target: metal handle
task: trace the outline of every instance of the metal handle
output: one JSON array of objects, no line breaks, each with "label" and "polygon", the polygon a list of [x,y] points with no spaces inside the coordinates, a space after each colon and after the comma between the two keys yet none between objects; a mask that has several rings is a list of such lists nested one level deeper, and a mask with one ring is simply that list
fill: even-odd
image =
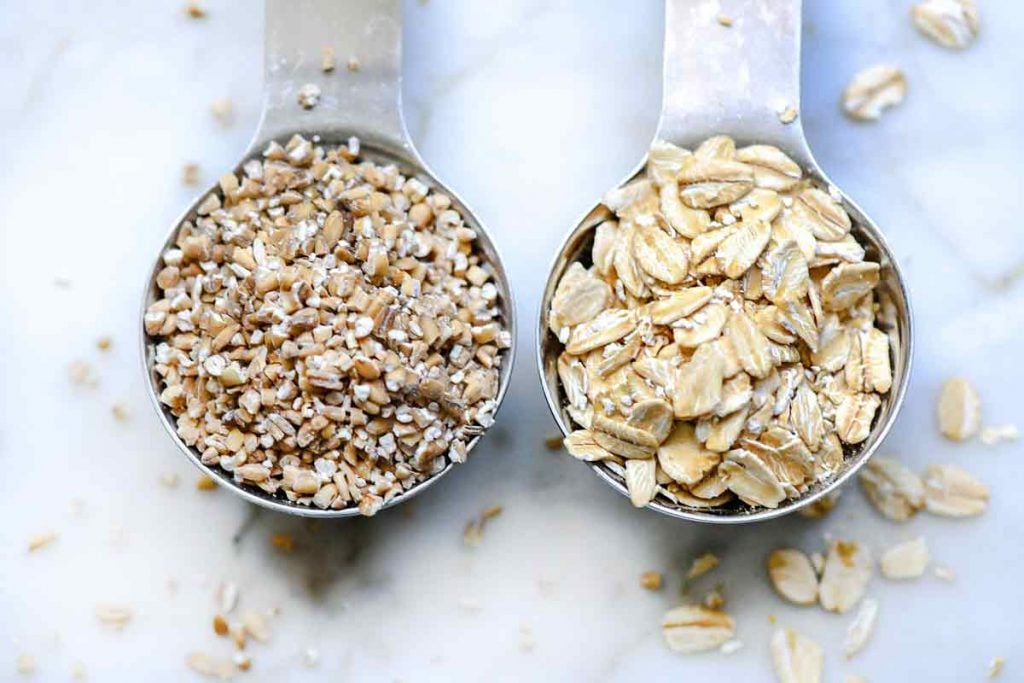
[{"label": "metal handle", "polygon": [[[402,17],[400,0],[266,0],[265,22],[264,107],[254,146],[292,132],[302,131],[337,137],[356,134],[365,139],[398,145],[412,152],[401,111],[401,61]],[[313,108],[305,111],[297,102],[299,89],[306,83],[316,84],[321,90],[320,102]],[[326,47],[333,48],[337,64],[333,72],[325,73],[321,67],[321,50]],[[357,60],[359,68],[347,69],[349,58]]]},{"label": "metal handle", "polygon": [[[760,142],[774,144],[799,153],[807,150],[799,118],[788,125],[780,122],[780,111],[790,105],[799,111],[800,79],[801,0],[666,0],[662,111],[657,136],[687,147],[714,132],[732,135],[742,142]],[[723,13],[733,19],[732,26],[723,26],[718,19]]]}]

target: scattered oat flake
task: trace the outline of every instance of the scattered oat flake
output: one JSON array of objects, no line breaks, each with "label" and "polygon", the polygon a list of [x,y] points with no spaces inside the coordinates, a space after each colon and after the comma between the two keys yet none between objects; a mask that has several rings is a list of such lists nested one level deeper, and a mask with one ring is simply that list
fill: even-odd
[{"label": "scattered oat flake", "polygon": [[841,99],[843,111],[851,118],[863,121],[877,120],[884,110],[900,104],[906,95],[907,85],[906,79],[902,71],[892,65],[880,64],[862,70],[854,75],[844,90]]},{"label": "scattered oat flake", "polygon": [[661,622],[662,634],[667,645],[673,651],[690,654],[718,648],[733,638],[735,629],[734,620],[725,612],[714,610],[698,605],[686,605],[671,609],[663,617]]},{"label": "scattered oat flake", "polygon": [[242,627],[244,632],[258,641],[265,642],[270,638],[269,628],[266,618],[258,612],[250,611],[244,614],[242,618]]},{"label": "scattered oat flake", "polygon": [[997,445],[1002,442],[1012,442],[1018,440],[1019,436],[1019,431],[1016,425],[1012,424],[1004,424],[1006,425],[990,426],[983,427],[980,434],[980,439],[982,443],[988,446],[992,446]]},{"label": "scattered oat flake", "polygon": [[699,577],[718,566],[720,560],[715,554],[708,552],[696,558],[692,563],[685,577],[688,582]]},{"label": "scattered oat flake", "polygon": [[726,600],[720,587],[717,587],[710,591],[703,599],[702,604],[709,609],[716,610],[720,610],[726,605]]},{"label": "scattered oat flake", "polygon": [[28,552],[34,552],[47,546],[57,539],[57,534],[54,532],[44,532],[31,536],[28,543]]},{"label": "scattered oat flake", "polygon": [[237,605],[239,592],[238,586],[234,582],[228,581],[221,584],[217,591],[216,598],[217,603],[221,611],[226,614],[231,613]]},{"label": "scattered oat flake", "polygon": [[981,403],[979,395],[970,381],[963,377],[953,377],[944,382],[938,399],[937,410],[940,432],[952,441],[964,441],[974,436],[980,428],[981,416]]},{"label": "scattered oat flake", "polygon": [[791,124],[798,118],[798,110],[792,105],[788,105],[779,111],[779,120],[784,124]]},{"label": "scattered oat flake", "polygon": [[656,591],[662,587],[663,583],[663,575],[659,572],[650,570],[642,573],[640,577],[640,585],[647,590]]},{"label": "scattered oat flake", "polygon": [[779,683],[818,683],[822,680],[823,660],[823,651],[818,643],[790,628],[780,628],[775,631],[769,644],[775,672]]},{"label": "scattered oat flake", "polygon": [[124,422],[129,419],[129,413],[126,407],[120,403],[114,403],[111,408],[112,414],[117,421]]},{"label": "scattered oat flake", "polygon": [[108,336],[102,336],[97,341],[97,346],[99,350],[104,351],[109,350],[112,346],[112,339]]},{"label": "scattered oat flake", "polygon": [[1005,666],[1005,657],[997,656],[991,659],[989,664],[987,676],[990,679],[1000,676]]},{"label": "scattered oat flake", "polygon": [[294,552],[295,546],[295,538],[291,533],[285,532],[276,532],[271,534],[270,541],[273,546],[279,551],[286,554]]},{"label": "scattered oat flake", "polygon": [[218,614],[213,617],[212,626],[216,635],[221,636],[226,636],[229,632],[229,625],[226,619],[222,615]]},{"label": "scattered oat flake", "polygon": [[963,49],[971,46],[979,31],[979,17],[976,5],[974,0],[926,0],[913,6],[911,11],[913,22],[919,31],[939,45],[951,49]]},{"label": "scattered oat flake", "polygon": [[857,604],[863,596],[872,575],[873,565],[870,552],[862,545],[852,541],[836,540],[830,543],[819,587],[819,603],[828,611],[844,613]]},{"label": "scattered oat flake", "polygon": [[164,486],[168,488],[174,488],[178,486],[180,479],[177,473],[165,473],[160,476],[160,483]]},{"label": "scattered oat flake", "polygon": [[126,626],[133,616],[132,610],[126,607],[122,606],[107,604],[100,604],[95,609],[95,615],[100,622],[113,627],[119,630]]},{"label": "scattered oat flake", "polygon": [[240,671],[248,671],[251,667],[252,660],[248,655],[240,651],[236,651],[232,659],[233,663],[237,666]]},{"label": "scattered oat flake", "polygon": [[198,2],[192,1],[187,3],[185,9],[187,14],[190,18],[197,19],[205,18],[207,15],[206,11]]},{"label": "scattered oat flake", "polygon": [[321,49],[320,58],[321,70],[326,73],[333,72],[336,66],[334,48],[327,46],[322,48]]},{"label": "scattered oat flake", "polygon": [[74,385],[89,387],[95,387],[98,383],[98,379],[95,374],[92,366],[87,361],[74,361],[69,366],[69,372],[71,381]]},{"label": "scattered oat flake", "polygon": [[730,27],[734,25],[734,20],[732,16],[725,14],[719,14],[717,17],[717,21],[721,26],[726,27]]},{"label": "scattered oat flake", "polygon": [[194,186],[198,184],[200,177],[200,168],[198,164],[189,162],[184,165],[182,171],[182,182],[187,186]]},{"label": "scattered oat flake", "polygon": [[959,466],[937,464],[928,467],[922,478],[925,490],[925,506],[928,512],[942,516],[955,517],[977,516],[986,511],[990,495],[988,487]]},{"label": "scattered oat flake", "polygon": [[206,677],[227,680],[233,677],[236,672],[235,665],[231,660],[215,658],[203,652],[192,652],[187,656],[186,661],[187,666],[197,673]]},{"label": "scattered oat flake", "polygon": [[347,70],[351,72],[357,72],[360,70],[361,66],[359,59],[352,55],[347,61],[346,66]]},{"label": "scattered oat flake", "polygon": [[878,612],[878,601],[872,598],[864,598],[856,614],[847,629],[843,645],[844,656],[849,659],[862,650],[870,638],[874,630]]},{"label": "scattered oat flake", "polygon": [[202,475],[196,482],[195,486],[197,490],[206,491],[211,491],[217,489],[216,481],[207,475]]},{"label": "scattered oat flake", "polygon": [[918,578],[924,574],[930,560],[930,556],[927,544],[923,537],[919,537],[896,545],[886,551],[882,556],[880,562],[881,572],[887,578],[897,580]]},{"label": "scattered oat flake", "polygon": [[802,605],[812,605],[817,601],[819,586],[817,573],[809,557],[801,551],[796,549],[777,549],[768,556],[768,571],[771,582],[777,593],[782,597],[795,604]]},{"label": "scattered oat flake", "polygon": [[735,653],[743,647],[742,641],[735,639],[731,639],[722,644],[719,649],[722,654],[727,655]]},{"label": "scattered oat flake", "polygon": [[223,126],[227,126],[231,124],[233,119],[233,104],[231,99],[227,97],[222,97],[215,99],[211,105],[211,112],[219,123]]},{"label": "scattered oat flake", "polygon": [[31,654],[24,654],[19,655],[16,661],[16,669],[19,674],[26,675],[30,675],[34,673],[36,669],[36,660]]},{"label": "scattered oat flake", "polygon": [[933,570],[933,574],[938,578],[944,581],[951,582],[955,579],[955,574],[953,570],[947,566],[943,565],[936,565]]}]

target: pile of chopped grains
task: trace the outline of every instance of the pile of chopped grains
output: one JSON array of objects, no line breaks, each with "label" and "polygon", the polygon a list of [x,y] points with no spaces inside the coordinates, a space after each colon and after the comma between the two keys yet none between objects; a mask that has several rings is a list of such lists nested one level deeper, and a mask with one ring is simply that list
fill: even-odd
[{"label": "pile of chopped grains", "polygon": [[644,506],[659,496],[666,502],[699,510],[740,502],[769,509],[799,496],[843,469],[845,448],[867,440],[883,396],[891,388],[890,338],[880,327],[891,328],[895,312],[876,294],[880,271],[851,232],[852,224],[836,192],[819,187],[780,149],[762,144],[737,149],[733,139],[716,135],[691,152],[660,140],[652,147],[645,175],[605,195],[609,217],[596,227],[591,251],[565,271],[553,296],[548,317],[549,328],[564,347],[557,366],[567,412],[579,428],[564,441],[568,451],[577,458],[603,465],[624,480],[634,505]]},{"label": "pile of chopped grains", "polygon": [[202,462],[233,473],[235,480],[302,505],[333,509],[355,506],[369,516],[391,499],[467,456],[467,444],[492,423],[499,386],[499,366],[511,340],[505,326],[491,266],[475,246],[477,236],[446,196],[394,167],[361,159],[358,140],[332,147],[296,135],[284,146],[271,142],[262,157],[245,162],[241,174],[229,173],[220,178],[220,192],[210,194],[199,205],[194,220],[183,222],[156,278],[158,294],[143,320],[161,387],[160,399],[176,418],[179,437],[200,452]]}]

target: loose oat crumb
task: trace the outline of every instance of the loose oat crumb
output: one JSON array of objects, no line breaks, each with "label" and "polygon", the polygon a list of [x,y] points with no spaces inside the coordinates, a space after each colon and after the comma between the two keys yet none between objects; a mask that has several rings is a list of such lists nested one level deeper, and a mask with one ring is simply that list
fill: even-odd
[{"label": "loose oat crumb", "polygon": [[72,383],[78,386],[90,387],[95,387],[98,383],[98,379],[92,366],[87,361],[73,361],[69,367],[69,374]]},{"label": "loose oat crumb", "polygon": [[529,625],[524,624],[519,627],[519,647],[522,652],[532,652],[535,645],[535,641],[533,636],[532,629]]},{"label": "loose oat crumb", "polygon": [[321,48],[320,57],[321,70],[325,73],[333,72],[336,67],[334,48],[326,46]]},{"label": "loose oat crumb", "polygon": [[195,484],[196,490],[207,491],[216,490],[217,486],[216,482],[212,478],[207,475],[201,475]]},{"label": "loose oat crumb", "polygon": [[720,646],[719,650],[722,654],[727,655],[735,653],[743,647],[742,641],[736,639],[732,639],[727,641]]},{"label": "loose oat crumb", "polygon": [[222,615],[218,614],[213,617],[212,623],[213,629],[216,635],[221,636],[226,636],[229,632],[229,626],[225,618]]},{"label": "loose oat crumb", "polygon": [[126,422],[129,418],[129,413],[126,407],[120,403],[114,403],[111,408],[112,414],[115,419],[120,422]]},{"label": "loose oat crumb", "polygon": [[352,56],[347,60],[346,67],[349,72],[358,72],[361,68],[361,64],[358,58]]},{"label": "loose oat crumb", "polygon": [[182,182],[187,186],[194,186],[198,184],[200,177],[200,165],[190,162],[183,165],[182,176]]},{"label": "loose oat crumb", "polygon": [[251,667],[251,658],[243,652],[236,652],[233,657],[234,664],[242,671],[248,671]]},{"label": "loose oat crumb", "polygon": [[36,669],[36,660],[31,654],[24,653],[19,655],[16,661],[16,671],[20,674],[27,676],[33,674]]},{"label": "loose oat crumb", "polygon": [[186,659],[186,665],[195,672],[205,677],[226,680],[232,678],[236,672],[234,663],[231,660],[215,658],[203,652],[196,651],[189,654]]},{"label": "loose oat crumb", "polygon": [[694,559],[685,577],[687,581],[691,581],[699,577],[718,566],[720,561],[718,557],[712,553],[708,552]]},{"label": "loose oat crumb", "polygon": [[177,473],[165,473],[160,476],[160,483],[164,486],[168,488],[175,488],[178,486],[180,479]]},{"label": "loose oat crumb", "polygon": [[321,89],[315,84],[311,83],[307,83],[300,87],[297,96],[297,102],[302,108],[308,110],[314,108],[319,102],[321,94]]},{"label": "loose oat crumb", "polygon": [[244,614],[242,620],[242,627],[245,633],[260,642],[266,642],[270,636],[269,627],[265,617],[258,612],[251,611]]},{"label": "loose oat crumb", "polygon": [[791,124],[798,118],[798,110],[792,105],[787,105],[779,111],[779,120],[784,124]]},{"label": "loose oat crumb", "polygon": [[29,539],[28,546],[28,552],[34,552],[47,546],[57,539],[57,533],[50,531],[34,535]]},{"label": "loose oat crumb", "polygon": [[239,593],[238,585],[233,582],[227,581],[219,586],[216,595],[216,600],[220,610],[225,614],[229,614],[233,611],[237,604]]},{"label": "loose oat crumb", "polygon": [[295,539],[292,534],[285,532],[276,532],[271,535],[270,540],[272,545],[279,551],[286,554],[292,553],[295,548]]},{"label": "loose oat crumb", "polygon": [[944,581],[951,582],[955,579],[955,574],[953,570],[947,566],[943,565],[936,565],[933,570],[933,574],[938,578]]},{"label": "loose oat crumb", "polygon": [[482,541],[485,523],[489,520],[501,514],[503,507],[499,505],[495,505],[484,509],[479,516],[468,522],[464,530],[463,540],[466,545],[474,548],[479,546]]},{"label": "loose oat crumb", "polygon": [[709,609],[716,610],[721,610],[726,604],[726,600],[721,588],[723,587],[719,586],[707,593],[703,600],[702,604]]},{"label": "loose oat crumb", "polygon": [[233,121],[233,103],[231,99],[227,97],[222,97],[213,101],[211,105],[211,111],[218,123],[225,127],[229,126]]},{"label": "loose oat crumb", "polygon": [[1019,436],[1019,430],[1015,424],[1006,424],[1005,425],[991,426],[983,427],[980,434],[980,439],[982,443],[988,446],[992,446],[997,445],[1002,442],[1012,442],[1018,440]]},{"label": "loose oat crumb", "polygon": [[552,450],[561,450],[563,447],[563,436],[559,435],[551,435],[546,437],[544,442],[547,449]]},{"label": "loose oat crumb", "polygon": [[109,350],[112,346],[112,339],[108,336],[102,336],[97,341],[97,346],[100,351],[105,351]]},{"label": "loose oat crumb", "polygon": [[123,606],[107,604],[100,604],[95,609],[95,615],[100,622],[113,627],[118,630],[124,628],[133,616],[132,610]]},{"label": "loose oat crumb", "polygon": [[660,590],[663,584],[663,576],[659,571],[650,570],[642,573],[640,577],[640,585],[647,590],[655,591]]},{"label": "loose oat crumb", "polygon": [[196,1],[191,1],[186,4],[185,10],[188,16],[194,19],[201,19],[207,16],[206,10]]},{"label": "loose oat crumb", "polygon": [[734,25],[734,20],[732,16],[725,14],[719,14],[717,17],[717,21],[721,26],[726,27],[730,27]]},{"label": "loose oat crumb", "polygon": [[997,656],[991,659],[989,664],[987,676],[990,680],[1000,676],[1005,666],[1005,657]]}]

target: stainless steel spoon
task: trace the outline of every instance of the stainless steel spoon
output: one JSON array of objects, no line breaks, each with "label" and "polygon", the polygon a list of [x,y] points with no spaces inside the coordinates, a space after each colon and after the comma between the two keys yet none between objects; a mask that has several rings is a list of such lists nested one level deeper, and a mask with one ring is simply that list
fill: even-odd
[{"label": "stainless steel spoon", "polygon": [[[811,153],[799,118],[786,125],[779,116],[789,106],[799,111],[800,79],[801,0],[666,0],[662,111],[655,136],[689,149],[711,135],[726,134],[741,144],[771,144],[783,150],[813,178],[831,184]],[[902,403],[909,380],[912,350],[912,319],[908,292],[896,260],[877,225],[843,192],[842,203],[854,222],[853,233],[866,249],[867,259],[881,263],[879,295],[892,303],[896,322],[888,332],[893,340],[893,385],[883,400],[869,438],[847,456],[845,469],[832,479],[820,483],[798,499],[786,501],[775,509],[723,509],[695,510],[656,499],[648,507],[673,517],[702,522],[737,523],[774,518],[805,507],[842,485],[873,455],[891,428]],[[611,214],[600,203],[585,214],[565,240],[552,265],[540,307],[538,334],[538,363],[547,402],[562,431],[568,435],[571,425],[555,364],[563,347],[548,329],[547,316],[556,285],[567,267],[591,247],[594,228]],[[627,496],[623,479],[598,462],[589,466],[609,485]],[[735,18],[732,27],[722,26],[717,19],[723,13]],[[628,182],[644,169],[646,158],[622,182]]]},{"label": "stainless steel spoon", "polygon": [[[255,135],[236,172],[247,159],[259,157],[270,141],[285,143],[294,133],[318,137],[321,143],[345,143],[352,135],[360,139],[361,156],[381,164],[396,164],[401,172],[449,195],[468,225],[477,232],[479,249],[493,268],[504,324],[511,334],[512,346],[505,351],[496,401],[499,407],[506,393],[513,366],[516,334],[512,292],[495,244],[465,202],[435,177],[416,151],[406,129],[401,108],[401,63],[402,17],[400,0],[266,0],[263,112]],[[165,429],[181,452],[197,467],[214,480],[250,502],[282,512],[311,517],[346,517],[360,514],[355,507],[327,510],[297,505],[236,482],[222,469],[201,464],[199,452],[185,444],[176,432],[174,415],[159,401],[160,380],[154,371],[154,343],[145,333],[140,314],[141,346],[148,393]],[[297,102],[298,90],[306,83],[318,84],[322,94],[318,106],[304,111]],[[203,192],[172,226],[160,252],[172,245],[182,222],[194,218],[199,202],[216,187]],[[389,507],[404,501],[428,487],[451,469],[451,465],[385,504]],[[334,73],[322,73],[320,57],[322,47],[333,47],[340,64]],[[155,278],[161,267],[159,254],[146,287],[142,313],[158,294]],[[344,63],[351,56],[358,58],[359,70],[348,71]],[[467,444],[470,450],[481,439],[479,435]]]}]

